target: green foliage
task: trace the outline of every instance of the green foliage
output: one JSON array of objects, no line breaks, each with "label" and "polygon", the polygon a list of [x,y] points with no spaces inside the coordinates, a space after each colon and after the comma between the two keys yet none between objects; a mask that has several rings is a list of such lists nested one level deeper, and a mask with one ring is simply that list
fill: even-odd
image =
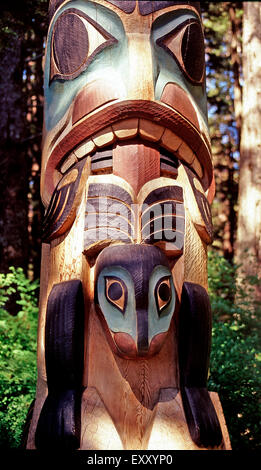
[{"label": "green foliage", "polygon": [[[205,37],[206,67],[206,80],[209,111],[209,118],[208,122],[210,134],[215,175],[216,192],[212,207],[212,214],[214,226],[214,246],[224,254],[226,259],[232,260],[234,255],[236,232],[236,222],[238,191],[239,165],[239,155],[241,128],[240,118],[238,113],[242,78],[241,55],[242,9],[242,2],[201,2]],[[231,17],[231,11],[235,13],[236,21],[233,15]]]},{"label": "green foliage", "polygon": [[[38,311],[37,304],[38,282],[32,282],[26,278],[21,268],[16,269],[11,268],[8,274],[0,274],[0,362],[1,366],[0,371],[0,447],[18,447],[20,443],[23,429],[27,413],[31,403],[34,398],[37,373],[36,362],[37,330],[37,321]],[[6,306],[14,294],[19,311],[16,316],[10,315],[6,309]]]},{"label": "green foliage", "polygon": [[213,314],[212,348],[210,366],[209,389],[218,392],[221,401],[231,440],[232,448],[236,450],[261,450],[261,399],[260,395],[261,383],[260,317],[260,304],[254,301],[253,291],[255,283],[260,282],[257,278],[243,278],[240,285],[236,282],[239,266],[231,266],[225,259],[214,252],[209,252],[209,290]]},{"label": "green foliage", "polygon": [[34,24],[37,23],[38,27],[42,25],[42,23],[47,30],[47,20],[48,0],[12,0],[12,2],[3,2],[0,6],[0,50],[7,47],[8,43],[12,37],[16,37],[25,33],[25,30],[34,29]]}]

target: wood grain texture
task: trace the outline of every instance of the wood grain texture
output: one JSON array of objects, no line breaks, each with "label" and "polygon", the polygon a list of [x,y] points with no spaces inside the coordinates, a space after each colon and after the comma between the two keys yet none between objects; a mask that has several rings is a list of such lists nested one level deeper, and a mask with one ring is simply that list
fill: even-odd
[{"label": "wood grain texture", "polygon": [[[157,449],[166,451],[171,449],[176,450],[207,450],[203,447],[199,447],[193,442],[188,434],[188,430],[183,409],[181,394],[179,393],[172,401],[158,404],[147,450],[152,450]],[[223,439],[221,445],[216,449],[221,450],[231,450],[231,446],[229,437],[221,405],[217,393],[213,392],[210,392],[210,397],[221,425]],[[162,435],[164,435],[164,439],[162,439]]]},{"label": "wood grain texture", "polygon": [[207,264],[207,246],[201,238],[194,225],[189,212],[186,208],[186,230],[185,234],[184,255],[184,281],[193,282],[197,283],[204,287],[207,291],[208,287]]},{"label": "wood grain texture", "polygon": [[53,36],[53,48],[55,65],[60,73],[65,75],[72,74],[78,69],[79,69],[86,59],[88,55],[89,44],[88,37],[88,33],[82,19],[74,13],[67,13],[60,16],[55,25]]},{"label": "wood grain texture", "polygon": [[203,170],[201,164],[200,164],[198,159],[195,157],[194,161],[191,164],[191,166],[196,173],[199,177],[201,180],[203,176]]},{"label": "wood grain texture", "polygon": [[107,103],[120,98],[119,89],[118,91],[117,87],[110,82],[103,79],[97,79],[84,87],[77,96],[74,103],[72,117],[72,123],[73,125],[82,118],[101,106]]},{"label": "wood grain texture", "polygon": [[124,140],[136,137],[137,136],[139,123],[138,118],[133,118],[131,119],[126,119],[112,125],[113,131],[116,136],[119,140]]},{"label": "wood grain texture", "polygon": [[[203,220],[203,224],[199,224],[195,221],[196,225],[201,227],[204,226],[204,229],[197,229],[206,243],[212,243],[213,239],[213,230],[212,217],[210,205],[200,183],[190,169],[186,167],[186,171],[189,179],[190,185],[194,193],[194,194],[200,214]],[[207,232],[207,234],[204,233]]]},{"label": "wood grain texture", "polygon": [[136,0],[129,0],[122,2],[122,0],[106,0],[109,1],[107,2],[116,6],[125,13],[127,13],[128,14],[133,12],[136,6]]},{"label": "wood grain texture", "polygon": [[[190,3],[192,2],[178,1],[154,1],[152,2],[148,0],[138,0],[139,4],[139,10],[142,16],[143,15],[147,15],[155,12],[156,11],[167,8],[171,6],[177,6],[175,5],[184,6],[192,4]],[[200,2],[193,2],[193,6],[200,12]]]},{"label": "wood grain texture", "polygon": [[185,206],[187,209],[193,222],[194,226],[203,242],[207,244],[212,243],[213,237],[213,230],[211,212],[210,206],[204,191],[202,187],[200,182],[195,174],[188,168],[180,164],[178,171],[177,183],[178,181],[184,188],[184,194]]},{"label": "wood grain texture", "polygon": [[195,155],[190,147],[184,142],[182,142],[178,149],[178,155],[180,159],[191,165],[195,158]]},{"label": "wood grain texture", "polygon": [[118,142],[113,151],[113,173],[118,176],[125,179],[131,186],[136,194],[137,194],[143,185],[152,179],[160,177],[160,155],[158,150],[151,147],[147,147],[144,143],[138,141],[122,145]]},{"label": "wood grain texture", "polygon": [[82,198],[82,194],[88,177],[90,173],[90,160],[81,160],[80,162],[74,165],[73,169],[68,171],[61,180],[52,196],[43,224],[43,240],[47,242],[62,235],[71,228],[77,212],[78,206]]},{"label": "wood grain texture", "polygon": [[155,142],[160,140],[165,129],[161,126],[148,120],[142,119],[140,119],[139,124],[139,133],[141,137],[147,140],[149,140],[153,142],[155,141]]},{"label": "wood grain texture", "polygon": [[113,130],[111,126],[108,127],[97,133],[95,135],[93,138],[94,144],[97,146],[95,147],[101,148],[111,144],[116,140]]},{"label": "wood grain texture", "polygon": [[161,101],[172,107],[187,119],[199,130],[199,123],[197,118],[197,114],[194,108],[194,106],[189,96],[183,88],[174,83],[168,83],[165,87],[161,96]]},{"label": "wood grain texture", "polygon": [[95,450],[99,449],[106,450],[123,450],[122,442],[110,415],[107,411],[95,387],[89,387],[83,392],[82,403],[82,414],[81,419],[83,423],[82,429],[81,442],[80,446],[81,450]]},{"label": "wood grain texture", "polygon": [[[177,385],[177,363],[170,352],[175,350],[173,334],[169,334],[160,353],[149,361],[129,361],[114,356],[108,344],[100,323],[94,311],[91,312],[88,350],[88,387],[94,387],[112,419],[123,444],[124,449],[143,449],[147,446],[154,413],[152,409],[158,399],[161,388],[176,389]],[[110,382],[105,378],[109,369],[110,371]],[[89,440],[93,437],[87,434],[84,438]],[[95,362],[91,359],[95,352]],[[114,405],[121,402],[121,407]],[[99,344],[99,350],[97,350],[97,340]],[[167,367],[162,367],[163,362]]]}]

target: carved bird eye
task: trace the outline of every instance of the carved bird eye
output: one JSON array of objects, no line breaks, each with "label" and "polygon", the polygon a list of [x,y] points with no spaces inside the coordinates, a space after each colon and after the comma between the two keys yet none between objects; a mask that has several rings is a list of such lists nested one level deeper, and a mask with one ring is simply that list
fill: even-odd
[{"label": "carved bird eye", "polygon": [[109,302],[116,306],[122,313],[124,313],[126,305],[127,295],[127,291],[125,283],[121,280],[116,278],[106,277],[106,296]]},{"label": "carved bird eye", "polygon": [[188,79],[195,84],[201,84],[203,81],[205,69],[204,39],[202,28],[200,24],[195,20],[189,20],[188,24],[183,25],[182,29],[170,33],[156,42],[161,46],[176,59],[181,68],[185,73]]},{"label": "carved bird eye", "polygon": [[156,288],[156,301],[159,313],[168,305],[171,299],[171,290],[170,279],[169,277],[165,277],[158,282]]},{"label": "carved bird eye", "polygon": [[69,9],[60,15],[55,23],[52,36],[50,74],[50,81],[57,77],[65,80],[69,80],[77,77],[89,64],[96,54],[108,45],[117,41],[114,38],[85,14],[75,9]]}]

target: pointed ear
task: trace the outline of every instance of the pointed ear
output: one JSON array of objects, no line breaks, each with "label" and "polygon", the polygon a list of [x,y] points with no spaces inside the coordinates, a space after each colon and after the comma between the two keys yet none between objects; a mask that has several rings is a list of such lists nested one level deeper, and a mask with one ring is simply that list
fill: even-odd
[{"label": "pointed ear", "polygon": [[180,257],[175,259],[171,259],[170,262],[174,285],[176,290],[179,301],[181,301],[182,290],[184,281],[184,254]]}]

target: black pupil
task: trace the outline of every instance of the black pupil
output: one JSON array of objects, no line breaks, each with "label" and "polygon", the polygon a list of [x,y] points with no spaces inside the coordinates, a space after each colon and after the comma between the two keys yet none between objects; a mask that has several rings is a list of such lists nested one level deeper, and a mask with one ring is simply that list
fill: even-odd
[{"label": "black pupil", "polygon": [[108,291],[108,295],[109,297],[112,301],[116,301],[120,299],[122,297],[123,291],[122,286],[117,282],[113,282],[109,287]]},{"label": "black pupil", "polygon": [[204,39],[201,28],[198,23],[191,23],[187,28],[184,34],[182,42],[182,55],[184,64],[187,72],[192,79],[196,81],[200,81],[202,77],[204,66],[204,60],[205,62],[204,53]]},{"label": "black pupil", "polygon": [[61,74],[73,74],[83,64],[88,54],[89,43],[88,40],[88,34],[83,22],[78,16],[72,13],[68,13],[61,16],[57,21],[54,32],[54,44],[53,42],[55,62]]},{"label": "black pupil", "polygon": [[161,300],[167,302],[169,300],[170,296],[170,288],[167,283],[166,284],[165,282],[160,285],[158,293]]}]

